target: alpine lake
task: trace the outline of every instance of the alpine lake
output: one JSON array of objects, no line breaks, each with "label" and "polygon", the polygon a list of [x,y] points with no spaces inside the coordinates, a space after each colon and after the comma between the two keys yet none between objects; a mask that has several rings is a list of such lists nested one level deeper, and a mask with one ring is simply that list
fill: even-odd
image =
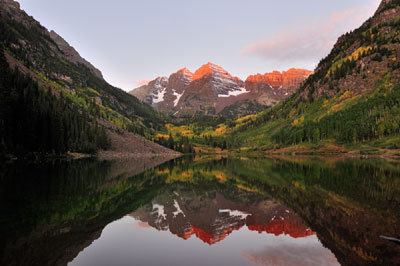
[{"label": "alpine lake", "polygon": [[2,265],[69,265],[73,266],[148,265],[194,266],[211,265],[350,265],[400,265],[400,161],[374,158],[284,156],[263,158],[204,156],[200,157],[182,157],[158,164],[160,160],[110,161],[82,160],[69,162],[51,162],[43,164],[17,163],[2,165],[0,170],[1,232],[0,248]]}]

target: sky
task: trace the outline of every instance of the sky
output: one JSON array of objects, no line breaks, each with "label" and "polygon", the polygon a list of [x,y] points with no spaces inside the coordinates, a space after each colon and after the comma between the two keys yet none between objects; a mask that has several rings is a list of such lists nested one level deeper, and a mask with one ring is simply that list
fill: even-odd
[{"label": "sky", "polygon": [[127,91],[131,90],[159,76],[167,76],[186,66],[193,72],[202,65],[211,62],[223,67],[230,73],[243,79],[252,74],[286,70],[293,67],[313,70],[321,59],[327,55],[340,35],[358,27],[375,12],[381,0],[338,0],[332,1],[310,0],[246,0],[115,0],[109,1],[87,0],[19,0],[21,8],[47,28],[58,33],[86,59],[103,72],[104,78],[111,84]]}]

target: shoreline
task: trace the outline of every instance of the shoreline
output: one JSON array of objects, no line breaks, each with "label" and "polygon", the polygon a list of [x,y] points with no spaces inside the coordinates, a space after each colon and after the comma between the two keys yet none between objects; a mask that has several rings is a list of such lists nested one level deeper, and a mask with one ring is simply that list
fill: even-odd
[{"label": "shoreline", "polygon": [[393,159],[400,159],[400,150],[391,150],[391,152],[387,152],[387,150],[383,151],[384,152],[379,154],[369,153],[361,153],[360,150],[336,151],[305,149],[298,150],[294,149],[292,150],[277,150],[273,151],[269,150],[265,151],[233,151],[228,154],[247,154],[253,156],[294,156],[292,157],[299,156],[344,156],[352,158],[372,158]]},{"label": "shoreline", "polygon": [[179,157],[184,155],[183,154],[177,153],[133,153],[114,151],[100,151],[94,158],[98,160],[111,160],[132,159],[150,159],[156,157],[162,157],[174,159]]},{"label": "shoreline", "polygon": [[[195,153],[190,155],[199,156],[207,156],[211,155],[218,156],[245,156],[262,158],[268,156],[289,156],[293,157],[300,156],[316,156],[333,157],[342,156],[352,158],[370,158],[391,159],[400,160],[400,150],[390,150],[375,148],[383,154],[364,153],[363,155],[359,150],[348,149],[350,150],[330,150],[325,148],[317,149],[309,149],[288,147],[282,149],[261,151],[263,150],[249,150],[245,151],[235,150],[219,152]],[[10,154],[0,158],[0,162],[5,163],[10,163],[20,161],[26,161],[36,163],[43,163],[47,161],[59,160],[70,161],[86,159],[92,159],[102,161],[123,160],[146,159],[159,158],[172,159],[170,160],[186,155],[178,152],[164,153],[133,153],[118,151],[100,151],[96,154],[73,153],[71,152],[61,155],[45,154],[30,154],[24,157],[20,157]]]},{"label": "shoreline", "polygon": [[162,157],[170,159],[178,158],[184,154],[171,152],[172,153],[134,153],[114,151],[100,151],[96,154],[88,154],[82,153],[70,152],[63,154],[58,155],[52,154],[46,154],[36,153],[26,154],[23,156],[19,156],[12,154],[7,154],[1,157],[0,158],[0,163],[10,163],[22,161],[34,163],[44,163],[48,161],[53,161],[57,160],[66,161],[71,161],[87,159],[91,159],[103,161],[110,160],[142,159],[149,159],[157,157]]}]

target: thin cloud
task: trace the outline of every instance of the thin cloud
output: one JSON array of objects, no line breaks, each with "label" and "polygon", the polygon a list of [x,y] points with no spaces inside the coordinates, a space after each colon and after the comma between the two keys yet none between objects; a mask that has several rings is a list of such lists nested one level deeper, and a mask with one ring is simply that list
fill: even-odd
[{"label": "thin cloud", "polygon": [[148,84],[151,80],[149,79],[144,79],[140,80],[137,80],[135,83],[136,87],[140,87]]},{"label": "thin cloud", "polygon": [[247,260],[255,264],[265,266],[285,266],[289,265],[304,266],[317,266],[322,265],[331,266],[335,266],[339,265],[335,256],[331,251],[324,247],[317,241],[309,241],[298,243],[294,242],[286,243],[277,241],[274,246],[269,246],[264,249],[261,249],[257,251],[249,251],[241,253],[241,256]]},{"label": "thin cloud", "polygon": [[310,67],[311,66],[315,67],[319,60],[328,54],[332,48],[338,37],[344,33],[361,25],[361,23],[371,16],[379,3],[375,3],[365,7],[348,9],[341,12],[332,13],[330,17],[325,21],[321,21],[310,26],[302,27],[295,26],[288,30],[266,39],[255,42],[248,45],[239,51],[241,55],[256,56],[260,57],[277,66],[286,66],[289,62],[293,67],[293,64]]}]

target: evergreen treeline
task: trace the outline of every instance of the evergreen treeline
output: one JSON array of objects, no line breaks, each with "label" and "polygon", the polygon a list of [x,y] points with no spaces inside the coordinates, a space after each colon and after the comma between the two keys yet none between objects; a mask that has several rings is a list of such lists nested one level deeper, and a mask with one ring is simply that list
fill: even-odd
[{"label": "evergreen treeline", "polygon": [[214,147],[214,148],[218,148],[217,147],[223,150],[226,150],[227,148],[227,144],[226,140],[222,140],[219,138],[213,138],[210,134],[209,136],[205,135],[201,138],[199,142],[202,144]]},{"label": "evergreen treeline", "polygon": [[175,140],[171,133],[168,138],[161,137],[151,140],[163,146],[186,154],[191,153],[195,153],[194,144],[199,144],[221,149],[226,151],[228,148],[227,141],[222,138],[214,138],[210,135],[204,135],[200,137],[196,138],[192,137],[192,138],[185,136],[176,137]]},{"label": "evergreen treeline", "polygon": [[40,89],[38,83],[28,76],[23,74],[17,70],[10,69],[3,53],[1,51],[0,56],[0,153],[22,154],[33,152],[60,154],[70,151],[89,153],[94,153],[99,149],[107,149],[110,145],[110,141],[107,136],[103,127],[98,126],[85,111],[78,109],[71,101],[64,97],[62,93],[58,96],[53,95],[50,89]]},{"label": "evergreen treeline", "polygon": [[176,151],[188,154],[191,153],[195,153],[192,143],[191,144],[188,137],[186,137],[182,136],[179,140],[174,140],[173,136],[170,134],[168,139],[167,139],[163,137],[156,139],[153,141],[163,146]]}]

